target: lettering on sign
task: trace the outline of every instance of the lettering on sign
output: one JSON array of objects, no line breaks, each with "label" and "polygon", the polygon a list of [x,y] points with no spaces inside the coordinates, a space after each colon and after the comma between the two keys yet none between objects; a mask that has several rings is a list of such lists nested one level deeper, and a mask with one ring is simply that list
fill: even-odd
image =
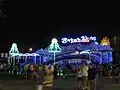
[{"label": "lettering on sign", "polygon": [[70,43],[74,43],[85,42],[96,41],[96,37],[94,37],[90,36],[92,37],[82,36],[79,38],[74,39],[72,38],[66,38],[66,37],[61,39],[63,44]]}]

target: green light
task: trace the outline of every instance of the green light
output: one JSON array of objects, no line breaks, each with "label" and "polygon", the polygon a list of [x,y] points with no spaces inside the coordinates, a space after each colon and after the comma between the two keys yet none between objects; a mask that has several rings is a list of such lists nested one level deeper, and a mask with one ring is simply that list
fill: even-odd
[{"label": "green light", "polygon": [[[13,43],[11,48],[9,52],[10,53],[19,53],[17,46],[17,44],[15,43]],[[14,68],[16,62],[16,60],[15,62],[16,58],[14,56],[12,60],[13,66]]]},{"label": "green light", "polygon": [[55,38],[53,38],[50,45],[49,44],[48,52],[50,52],[54,53],[54,63],[55,61],[55,53],[57,52],[61,52],[61,49],[58,43],[58,40]]},{"label": "green light", "polygon": [[50,52],[54,52],[52,53],[57,52],[61,52],[61,49],[56,38],[53,38],[50,45],[48,51]]},{"label": "green light", "polygon": [[13,43],[11,48],[9,52],[10,53],[19,53],[17,46],[17,44],[15,43]]}]

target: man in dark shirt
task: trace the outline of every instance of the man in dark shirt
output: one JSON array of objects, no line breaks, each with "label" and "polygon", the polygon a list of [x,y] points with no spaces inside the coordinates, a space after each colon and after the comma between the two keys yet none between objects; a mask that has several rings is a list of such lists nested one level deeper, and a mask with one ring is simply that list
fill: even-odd
[{"label": "man in dark shirt", "polygon": [[112,65],[109,65],[108,68],[108,77],[111,78],[112,78]]},{"label": "man in dark shirt", "polygon": [[90,90],[92,85],[93,89],[91,90],[96,90],[96,79],[97,69],[92,65],[90,65],[88,72],[88,90]]},{"label": "man in dark shirt", "polygon": [[90,65],[88,72],[88,80],[94,80],[96,76],[97,72],[97,70],[94,66]]}]

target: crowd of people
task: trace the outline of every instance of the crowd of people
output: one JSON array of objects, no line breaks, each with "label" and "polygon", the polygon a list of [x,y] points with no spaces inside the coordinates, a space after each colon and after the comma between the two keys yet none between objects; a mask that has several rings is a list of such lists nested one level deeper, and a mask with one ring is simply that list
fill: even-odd
[{"label": "crowd of people", "polygon": [[[50,65],[52,66],[46,65],[40,65],[36,67],[33,65],[27,65],[27,63],[24,67],[24,72],[25,72],[24,76],[26,77],[30,77],[30,79],[35,78],[36,82],[36,86],[37,90],[43,90],[41,89],[46,88],[45,90],[47,89],[50,90],[50,89],[52,90],[54,80],[57,76],[58,72],[61,76],[59,76],[64,78],[68,76],[65,74],[71,71],[72,73],[74,72],[77,77],[78,83],[78,89],[84,89],[84,90],[86,89],[91,90],[91,89],[91,85],[93,89],[92,90],[96,90],[96,76],[99,72],[99,71],[95,65],[94,64],[90,65],[88,65],[85,63],[84,63],[78,68],[76,68],[76,71],[70,70],[68,70],[73,68],[69,68],[71,67],[67,65],[67,69],[63,68],[61,68],[59,64],[59,67],[58,65],[56,66]],[[62,70],[63,69],[65,70]]]},{"label": "crowd of people", "polygon": [[77,72],[78,84],[78,88],[80,89],[84,89],[91,90],[92,87],[92,90],[96,90],[96,77],[99,72],[95,65],[94,64],[90,65],[87,65],[85,64],[79,68]]},{"label": "crowd of people", "polygon": [[24,67],[24,73],[25,71],[24,76],[26,78],[35,79],[36,83],[36,90],[43,90],[44,87],[45,89],[45,90],[49,89],[47,90],[52,90],[54,78],[54,66],[52,65],[48,66],[50,65],[36,65],[38,66],[30,65],[26,64]]},{"label": "crowd of people", "polygon": [[90,90],[96,90],[97,84],[96,86],[96,81],[100,81],[98,80],[97,80],[99,76],[102,77],[100,76],[104,77],[103,76],[110,78],[119,82],[120,82],[120,65],[118,64],[108,64],[100,65],[92,64],[86,65],[84,62],[84,65],[79,68],[77,72],[78,84],[78,88],[80,88]]},{"label": "crowd of people", "polygon": [[119,64],[111,64],[107,65],[109,64],[104,65],[92,64],[86,64],[85,62],[78,65],[75,64],[73,65],[65,63],[65,65],[37,65],[39,64],[33,65],[25,64],[23,68],[21,69],[23,70],[21,70],[19,66],[17,65],[14,67],[13,72],[16,72],[18,75],[20,71],[22,71],[20,74],[21,74],[25,77],[23,78],[35,79],[36,83],[36,86],[37,90],[43,90],[43,88],[47,88],[45,90],[48,88],[48,90],[52,89],[54,80],[57,77],[62,77],[63,79],[71,75],[72,76],[76,76],[77,78],[78,85],[78,89],[89,90],[96,90],[96,81],[98,76],[105,76],[109,78],[116,79],[114,80],[120,81],[120,68]]}]

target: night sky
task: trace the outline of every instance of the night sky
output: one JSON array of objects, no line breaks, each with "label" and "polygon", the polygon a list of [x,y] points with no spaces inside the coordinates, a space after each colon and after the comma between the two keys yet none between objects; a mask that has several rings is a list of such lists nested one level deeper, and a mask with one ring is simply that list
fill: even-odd
[{"label": "night sky", "polygon": [[[60,37],[64,35],[69,36],[67,35],[71,36],[80,35],[78,36],[86,35],[90,36],[91,35],[96,36],[99,38],[106,35],[110,36],[113,33],[110,33],[110,30],[119,30],[119,24],[116,22],[112,22],[108,17],[104,19],[103,20],[102,14],[97,16],[98,12],[91,11],[87,9],[85,10],[73,7],[78,5],[68,5],[64,3],[60,3],[54,4],[55,2],[40,3],[34,2],[24,2],[20,3],[16,2],[12,2],[10,1],[12,0],[7,0],[11,2],[6,2],[5,1],[5,6],[4,10],[7,15],[7,17],[5,20],[1,20],[2,23],[0,28],[1,36],[0,34],[1,42],[1,46],[0,51],[4,52],[8,52],[9,48],[10,48],[12,43],[14,42],[17,43],[21,51],[25,51],[27,52],[29,47],[31,47],[35,50],[38,48],[44,48],[48,46],[49,45],[52,38],[55,37],[59,40],[60,40]],[[108,16],[105,14],[104,14],[104,15]]]}]

